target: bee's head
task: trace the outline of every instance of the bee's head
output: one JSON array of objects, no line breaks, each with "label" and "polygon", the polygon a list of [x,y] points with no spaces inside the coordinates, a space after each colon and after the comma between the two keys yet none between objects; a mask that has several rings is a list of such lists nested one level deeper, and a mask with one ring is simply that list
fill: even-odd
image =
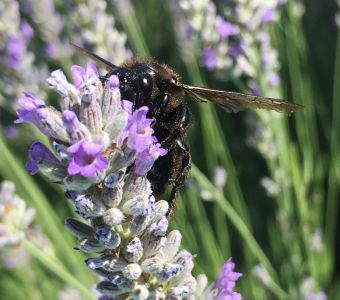
[{"label": "bee's head", "polygon": [[161,65],[152,61],[144,61],[139,59],[135,59],[126,63],[122,67],[117,69],[114,73],[118,75],[120,82],[120,88],[122,99],[134,102],[135,109],[144,105],[149,107],[151,115],[155,115],[167,111],[176,106],[179,90],[178,86],[179,76],[171,69],[165,65]]}]

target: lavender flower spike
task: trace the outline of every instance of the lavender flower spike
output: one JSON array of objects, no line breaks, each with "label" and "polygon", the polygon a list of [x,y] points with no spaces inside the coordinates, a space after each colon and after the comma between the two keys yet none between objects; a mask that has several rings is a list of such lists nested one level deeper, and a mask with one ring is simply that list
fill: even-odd
[{"label": "lavender flower spike", "polygon": [[[40,171],[50,179],[63,184],[66,191],[65,195],[71,202],[83,220],[68,219],[65,226],[77,239],[77,248],[94,256],[85,261],[90,269],[101,275],[102,280],[95,288],[108,299],[117,297],[136,299],[202,299],[203,289],[198,285],[207,281],[204,274],[195,279],[191,273],[194,265],[193,255],[184,249],[180,251],[181,233],[175,230],[167,235],[168,221],[166,216],[169,206],[168,201],[155,199],[147,175],[157,158],[168,153],[158,142],[151,125],[153,121],[147,117],[148,106],[133,110],[132,102],[120,100],[119,77],[111,76],[109,82],[102,84],[94,64],[88,64],[86,69],[78,66],[71,67],[75,86],[69,83],[61,71],[54,72],[48,83],[59,91],[64,100],[70,96],[70,89],[77,99],[73,102],[80,105],[62,105],[63,109],[61,113],[50,107],[46,107],[43,101],[27,94],[18,112],[19,118],[17,122],[32,122],[48,136],[56,156],[45,146],[38,142],[32,145],[29,154],[31,161],[28,166],[32,173]],[[232,273],[233,263],[229,260],[215,285],[222,295],[239,295],[232,291],[239,273]],[[46,119],[40,116],[51,111],[60,118],[60,122],[49,122],[46,128]],[[56,134],[50,133],[64,132],[67,138],[63,140]],[[221,282],[226,279],[226,285]]]}]

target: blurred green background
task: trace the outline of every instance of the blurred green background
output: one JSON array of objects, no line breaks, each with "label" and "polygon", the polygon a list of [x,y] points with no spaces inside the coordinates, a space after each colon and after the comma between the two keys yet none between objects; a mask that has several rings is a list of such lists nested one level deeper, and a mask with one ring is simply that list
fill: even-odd
[{"label": "blurred green background", "polygon": [[[183,235],[183,246],[196,256],[195,274],[206,273],[210,281],[214,280],[226,259],[233,256],[237,270],[244,274],[238,283],[237,289],[245,299],[325,299],[324,291],[330,299],[340,299],[339,193],[340,189],[340,63],[339,12],[336,1],[289,0],[277,9],[275,19],[258,29],[271,35],[270,46],[278,55],[276,69],[281,78],[280,84],[271,87],[261,65],[254,65],[255,77],[245,73],[232,73],[233,66],[218,66],[208,69],[201,60],[201,53],[206,46],[199,34],[199,26],[193,29],[193,44],[187,45],[178,35],[180,21],[189,27],[190,19],[176,14],[176,9],[198,19],[200,14],[175,5],[183,1],[159,1],[153,0],[133,1],[131,8],[126,1],[10,1],[0,0],[1,84],[1,101],[0,178],[15,182],[17,194],[37,211],[33,227],[40,228],[44,235],[23,244],[28,259],[11,268],[4,264],[0,265],[0,299],[77,299],[90,298],[89,293],[97,279],[83,263],[84,255],[73,249],[74,241],[63,227],[64,219],[75,214],[67,202],[60,187],[52,184],[39,175],[32,177],[24,170],[29,144],[42,136],[31,126],[18,126],[16,134],[11,126],[15,116],[15,100],[22,88],[40,94],[57,106],[56,95],[43,86],[45,73],[61,67],[67,73],[71,64],[84,63],[84,59],[70,49],[69,40],[82,45],[117,63],[130,55],[149,56],[172,66],[182,77],[183,82],[201,86],[244,92],[253,92],[251,82],[255,83],[261,94],[286,99],[306,106],[289,117],[266,111],[246,112],[231,115],[209,104],[188,103],[193,113],[193,120],[188,136],[194,164],[188,183],[182,191],[172,228],[180,229]],[[8,66],[6,45],[8,36],[25,19],[35,32],[27,46],[27,57],[33,53],[34,57],[21,69],[14,69]],[[252,8],[262,4],[257,1],[216,1],[211,2],[226,19],[230,12],[224,10],[231,2]],[[227,173],[226,184],[219,185],[213,177],[217,167],[222,167]],[[249,59],[249,64],[257,62],[265,50],[255,44],[250,49],[254,59]],[[249,29],[241,27],[243,20],[234,16],[232,22],[241,24],[239,36],[249,36]],[[12,9],[17,20],[5,17]],[[252,33],[256,39],[257,32],[255,27]],[[126,38],[121,38],[120,33],[126,33]],[[18,257],[18,252],[13,252],[14,257]]]}]

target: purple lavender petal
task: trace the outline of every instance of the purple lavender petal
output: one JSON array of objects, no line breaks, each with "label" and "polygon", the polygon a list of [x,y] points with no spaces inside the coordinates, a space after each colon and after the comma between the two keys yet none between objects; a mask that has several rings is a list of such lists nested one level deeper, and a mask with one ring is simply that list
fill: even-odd
[{"label": "purple lavender petal", "polygon": [[233,291],[234,288],[237,280],[242,276],[242,274],[237,272],[234,272],[235,265],[232,261],[230,257],[224,265],[219,275],[219,276],[213,285],[213,289],[217,289],[218,293],[216,299],[219,300],[227,300],[225,299],[235,300],[242,299],[241,295],[238,293]]},{"label": "purple lavender petal", "polygon": [[217,65],[217,55],[215,51],[211,48],[204,48],[202,52],[202,64],[210,70],[214,69]]},{"label": "purple lavender petal", "polygon": [[9,67],[13,69],[17,69],[21,66],[23,59],[25,53],[27,48],[26,42],[22,36],[16,36],[12,35],[8,37],[6,50],[7,52],[7,62]]},{"label": "purple lavender petal", "polygon": [[[108,81],[109,83],[109,87],[111,91],[118,89],[120,84],[119,79],[117,75],[111,75]],[[130,103],[132,104],[131,101]]]},{"label": "purple lavender petal", "polygon": [[97,68],[94,62],[90,61],[87,64],[86,69],[80,66],[76,65],[72,66],[71,69],[71,73],[75,87],[78,89],[90,78],[94,77],[98,77],[99,75]]},{"label": "purple lavender petal", "polygon": [[135,111],[129,120],[128,124],[127,129],[129,133],[127,143],[127,145],[130,149],[135,150],[138,152],[142,152],[148,148],[153,142],[153,138],[152,134],[154,133],[153,129],[150,126],[153,120],[145,118],[148,111],[148,108],[144,106]]},{"label": "purple lavender petal", "polygon": [[121,103],[122,108],[129,114],[130,117],[132,114],[132,102],[127,100],[122,100]]},{"label": "purple lavender petal", "polygon": [[83,67],[77,65],[73,65],[71,68],[71,73],[75,87],[78,89],[79,89],[82,84],[83,83],[85,79],[86,71]]},{"label": "purple lavender petal", "polygon": [[26,170],[32,175],[34,175],[39,171],[39,167],[37,163],[32,161],[27,163],[26,162],[25,168],[26,166]]},{"label": "purple lavender petal", "polygon": [[159,156],[164,156],[167,152],[167,150],[162,148],[161,149],[161,144],[157,143],[152,145],[146,150],[141,153],[138,153],[136,160],[135,166],[135,172],[136,174],[141,176],[146,174],[152,167],[154,163]]},{"label": "purple lavender petal", "polygon": [[67,149],[69,153],[73,154],[72,159],[68,167],[68,172],[71,176],[79,173],[85,177],[91,177],[95,176],[97,171],[103,171],[109,166],[109,162],[103,157],[101,152],[102,150],[102,145],[82,140],[81,140]]},{"label": "purple lavender petal", "polygon": [[99,77],[99,75],[96,65],[93,61],[89,61],[87,64],[86,69],[86,78],[88,78],[92,76]]},{"label": "purple lavender petal", "polygon": [[45,103],[43,100],[36,98],[32,95],[28,93],[24,93],[24,97],[23,97],[18,100],[20,108],[17,111],[18,119],[13,122],[16,124],[26,122],[30,122],[37,126],[40,129],[42,129],[40,123],[41,118],[41,114],[40,110],[45,107]]},{"label": "purple lavender petal", "polygon": [[49,149],[45,145],[38,141],[36,141],[30,146],[29,151],[28,153],[31,160],[37,162],[44,160],[42,161],[47,161],[59,164],[59,161]]},{"label": "purple lavender petal", "polygon": [[53,153],[43,144],[41,142],[37,141],[32,144],[29,149],[28,154],[31,161],[26,164],[26,168],[30,173],[32,175],[36,174],[39,170],[39,164],[41,161],[45,161],[56,164],[60,164],[59,160],[55,157]]}]

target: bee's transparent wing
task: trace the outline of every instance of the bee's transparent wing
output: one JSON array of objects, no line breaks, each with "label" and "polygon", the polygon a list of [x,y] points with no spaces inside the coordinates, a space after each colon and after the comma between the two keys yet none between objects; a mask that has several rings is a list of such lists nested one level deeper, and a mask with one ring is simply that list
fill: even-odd
[{"label": "bee's transparent wing", "polygon": [[103,68],[107,70],[108,71],[110,71],[117,68],[117,66],[108,61],[94,53],[90,51],[72,43],[71,44],[77,51],[93,60],[98,66]]},{"label": "bee's transparent wing", "polygon": [[273,110],[281,113],[285,113],[289,115],[296,110],[303,108],[303,106],[295,103],[290,103],[286,101],[275,99],[233,92],[215,90],[197,87],[192,86],[183,84],[182,86],[187,96],[197,101],[209,101],[219,105],[228,112],[236,112],[241,111],[247,109],[260,109]]}]

